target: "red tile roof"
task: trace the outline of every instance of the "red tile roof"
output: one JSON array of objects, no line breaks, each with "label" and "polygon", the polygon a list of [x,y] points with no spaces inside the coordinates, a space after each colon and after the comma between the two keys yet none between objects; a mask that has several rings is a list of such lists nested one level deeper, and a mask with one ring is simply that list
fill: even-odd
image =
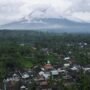
[{"label": "red tile roof", "polygon": [[53,69],[53,66],[50,64],[45,64],[44,67],[44,69],[49,70],[49,69]]}]

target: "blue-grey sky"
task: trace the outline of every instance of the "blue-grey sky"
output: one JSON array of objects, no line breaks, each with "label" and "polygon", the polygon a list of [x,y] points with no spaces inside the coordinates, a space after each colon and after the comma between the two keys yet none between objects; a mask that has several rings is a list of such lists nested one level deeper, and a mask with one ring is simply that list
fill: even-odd
[{"label": "blue-grey sky", "polygon": [[31,20],[33,18],[60,18],[62,17],[70,19],[76,21],[90,22],[90,0],[0,0],[0,24],[5,24],[11,22],[16,21],[22,18],[27,18],[25,19]]}]

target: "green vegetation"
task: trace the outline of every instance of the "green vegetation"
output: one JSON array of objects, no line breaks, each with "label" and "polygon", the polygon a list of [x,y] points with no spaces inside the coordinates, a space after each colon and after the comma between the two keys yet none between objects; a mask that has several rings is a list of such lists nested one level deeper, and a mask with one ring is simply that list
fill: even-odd
[{"label": "green vegetation", "polygon": [[[8,72],[11,72],[17,68],[21,69],[30,68],[31,68],[36,65],[41,65],[47,62],[47,60],[50,60],[52,64],[60,64],[64,62],[63,59],[63,57],[68,56],[72,57],[72,61],[73,60],[79,64],[84,66],[90,64],[90,35],[88,34],[68,34],[66,33],[62,34],[58,34],[45,32],[29,31],[11,31],[3,30],[5,31],[0,31],[0,80],[1,80],[6,76]],[[78,89],[75,88],[77,87],[75,86],[73,87],[70,87],[71,89],[65,89],[66,90],[72,90],[72,89],[73,88],[73,90],[89,90],[89,86],[90,78],[86,76],[82,76],[80,79],[80,82],[82,82],[82,84],[78,86],[77,84]],[[79,88],[83,87],[81,88],[83,89],[79,89]]]}]

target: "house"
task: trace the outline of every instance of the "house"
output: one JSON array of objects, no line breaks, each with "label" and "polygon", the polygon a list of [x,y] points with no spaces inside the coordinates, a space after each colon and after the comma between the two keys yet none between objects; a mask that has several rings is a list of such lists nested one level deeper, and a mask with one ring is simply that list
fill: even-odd
[{"label": "house", "polygon": [[39,74],[41,76],[45,73],[42,71],[40,71]]},{"label": "house", "polygon": [[51,75],[53,79],[57,79],[59,75],[59,74],[58,70],[52,70],[51,73]]},{"label": "house", "polygon": [[19,88],[19,80],[12,77],[6,79],[5,78],[3,82],[4,86],[4,89],[7,90],[18,90]]},{"label": "house", "polygon": [[22,73],[22,79],[26,79],[29,78],[29,74],[28,73],[24,73],[23,75]]},{"label": "house", "polygon": [[65,83],[69,82],[73,82],[72,76],[71,76],[67,74],[68,75],[63,76],[63,79]]},{"label": "house", "polygon": [[39,71],[39,75],[44,77],[46,80],[49,79],[50,75],[50,72],[45,72],[41,71],[40,73]]},{"label": "house", "polygon": [[20,88],[20,90],[26,90],[26,86],[22,85]]},{"label": "house", "polygon": [[47,64],[45,64],[43,68],[47,71],[48,70],[52,70],[53,68],[53,67],[50,63],[50,61],[48,61]]},{"label": "house", "polygon": [[59,68],[57,69],[58,73],[66,73],[67,71],[63,69]]},{"label": "house", "polygon": [[49,86],[48,85],[48,81],[43,81],[41,82],[40,83],[40,90],[48,90]]},{"label": "house", "polygon": [[90,68],[88,67],[84,67],[83,69],[84,73],[89,72],[90,72]]},{"label": "house", "polygon": [[64,60],[66,61],[72,59],[69,57],[65,57]]},{"label": "house", "polygon": [[58,70],[52,70],[51,73],[53,76],[56,75],[60,74],[59,73]]},{"label": "house", "polygon": [[64,66],[64,68],[66,68],[70,67],[71,64],[69,63],[65,63]]},{"label": "house", "polygon": [[89,44],[85,42],[84,41],[84,45],[87,46]]},{"label": "house", "polygon": [[70,68],[72,71],[78,71],[79,70],[76,66],[72,66],[74,67]]},{"label": "house", "polygon": [[20,80],[20,76],[15,73],[14,73],[12,77],[14,81],[18,81],[17,82]]}]

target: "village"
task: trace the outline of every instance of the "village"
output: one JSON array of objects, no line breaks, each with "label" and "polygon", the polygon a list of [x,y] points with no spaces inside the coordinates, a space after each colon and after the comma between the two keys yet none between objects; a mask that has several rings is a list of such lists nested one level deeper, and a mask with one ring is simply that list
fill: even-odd
[{"label": "village", "polygon": [[[72,58],[73,57],[68,56],[67,57],[63,57],[63,63],[61,64],[52,64],[48,59],[46,63],[42,65],[38,65],[34,66],[31,68],[21,70],[17,69],[15,71],[8,73],[8,76],[7,77],[3,79],[3,89],[0,90],[64,90],[61,88],[66,87],[72,86],[78,84],[79,84],[80,76],[80,74],[85,74],[90,75],[90,65],[82,66],[75,62]],[[49,50],[43,49],[47,52]],[[82,45],[81,48],[83,48]],[[70,50],[69,53],[71,53]]]},{"label": "village", "polygon": [[[67,33],[62,34],[58,34],[34,32],[30,31],[26,32],[23,31],[21,35],[21,32],[13,32],[16,35],[13,39],[13,35],[12,33],[10,34],[11,30],[7,35],[10,35],[4,39],[0,39],[1,40],[0,49],[0,90],[90,90],[90,38],[89,40],[90,36],[89,34],[65,34]],[[16,42],[12,42],[12,38],[14,41]]]}]

